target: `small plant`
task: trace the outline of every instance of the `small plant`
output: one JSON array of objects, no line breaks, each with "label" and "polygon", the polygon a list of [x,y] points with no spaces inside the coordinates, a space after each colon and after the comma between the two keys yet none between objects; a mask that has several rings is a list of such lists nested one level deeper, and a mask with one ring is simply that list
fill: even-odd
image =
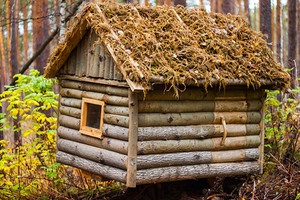
[{"label": "small plant", "polygon": [[17,80],[15,86],[9,86],[1,95],[0,106],[6,106],[6,113],[1,113],[0,118],[0,129],[4,130],[4,134],[14,134],[16,140],[14,145],[5,140],[1,140],[0,143],[3,148],[0,151],[0,196],[4,199],[11,199],[36,197],[41,196],[44,190],[45,183],[61,181],[59,177],[52,172],[52,177],[50,172],[55,162],[55,157],[56,117],[53,117],[51,111],[57,110],[58,103],[57,100],[58,95],[53,92],[53,88],[55,81],[50,79],[46,79],[35,70],[31,70],[29,75],[16,75]]}]

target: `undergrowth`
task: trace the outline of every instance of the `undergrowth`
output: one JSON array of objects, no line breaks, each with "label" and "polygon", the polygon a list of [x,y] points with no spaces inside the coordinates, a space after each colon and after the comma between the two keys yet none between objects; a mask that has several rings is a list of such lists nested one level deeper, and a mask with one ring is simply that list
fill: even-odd
[{"label": "undergrowth", "polygon": [[17,81],[16,86],[7,87],[6,91],[0,94],[0,107],[6,107],[6,113],[0,113],[0,131],[3,131],[5,140],[0,140],[0,199],[48,199],[54,197],[60,199],[77,199],[102,195],[106,192],[119,189],[122,186],[114,182],[102,182],[90,179],[83,175],[81,171],[56,163],[55,157],[56,147],[56,113],[58,106],[58,95],[53,92],[53,87],[56,82],[52,79],[46,79],[42,76],[40,76],[38,71],[32,70],[29,75],[16,75]]}]

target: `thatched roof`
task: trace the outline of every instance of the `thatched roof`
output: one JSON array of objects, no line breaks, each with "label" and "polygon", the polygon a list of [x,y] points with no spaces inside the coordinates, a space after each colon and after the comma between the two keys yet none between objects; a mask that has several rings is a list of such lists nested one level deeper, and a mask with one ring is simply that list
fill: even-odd
[{"label": "thatched roof", "polygon": [[76,17],[75,22],[66,34],[65,39],[51,55],[45,70],[45,77],[54,77],[69,55],[72,50],[78,43],[89,28],[93,29],[99,37],[98,43],[104,43],[115,61],[118,68],[127,80],[145,87],[157,82],[169,85],[177,91],[177,87],[190,85],[207,87],[211,86],[242,85],[255,88],[263,87],[269,87],[281,89],[288,87],[290,78],[281,65],[275,61],[273,55],[261,33],[253,31],[243,19],[237,16],[212,13],[208,13],[200,9],[193,9],[189,10],[182,7],[141,7],[129,5],[109,4],[97,4],[91,3],[86,5]]}]

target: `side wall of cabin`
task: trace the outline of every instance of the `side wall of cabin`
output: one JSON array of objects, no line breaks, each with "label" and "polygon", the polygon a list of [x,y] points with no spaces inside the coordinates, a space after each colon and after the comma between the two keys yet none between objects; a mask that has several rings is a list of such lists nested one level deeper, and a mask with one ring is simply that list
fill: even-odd
[{"label": "side wall of cabin", "polygon": [[[259,171],[261,167],[260,163],[262,159],[260,149],[262,144],[263,126],[262,128],[264,94],[263,90],[256,91],[244,89],[227,89],[223,91],[210,90],[206,93],[197,88],[189,88],[181,94],[178,101],[171,92],[163,94],[163,90],[149,91],[145,99],[144,94],[140,94],[139,99],[137,159],[137,173],[136,178],[137,184],[144,184],[156,182],[162,182],[219,176],[229,176],[260,172]],[[224,138],[224,132],[226,128],[227,136]],[[222,144],[223,137],[225,142]]]},{"label": "side wall of cabin", "polygon": [[[128,99],[128,86],[121,75],[116,68],[113,60],[107,51],[103,44],[94,44],[97,38],[94,32],[88,31],[78,45],[72,52],[64,65],[59,72],[60,97],[58,137],[57,144],[57,161],[72,166],[82,169],[91,173],[122,182],[126,182],[126,163],[127,157],[129,116]],[[80,121],[82,109],[82,98],[86,98],[104,101],[105,105],[103,118],[104,122],[102,130],[102,139],[88,136],[80,133]]]}]

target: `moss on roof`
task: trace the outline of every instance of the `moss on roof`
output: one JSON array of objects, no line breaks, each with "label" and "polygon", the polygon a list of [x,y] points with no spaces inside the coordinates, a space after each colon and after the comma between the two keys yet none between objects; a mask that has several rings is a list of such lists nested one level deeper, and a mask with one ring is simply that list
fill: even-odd
[{"label": "moss on roof", "polygon": [[[262,34],[251,29],[248,23],[239,16],[210,13],[200,9],[188,9],[181,7],[142,7],[129,5],[109,4],[88,4],[88,8],[83,9],[90,14],[80,15],[85,16],[89,26],[99,35],[98,43],[105,42],[117,65],[125,77],[144,86],[149,86],[155,81],[159,81],[171,86],[177,91],[179,85],[202,85],[207,87],[213,84],[224,87],[234,81],[242,82],[249,87],[257,88],[269,84],[276,88],[285,88],[289,86],[290,77],[279,63],[274,60],[274,56]],[[48,65],[51,69],[51,57]],[[71,31],[77,27],[76,23]]]}]

